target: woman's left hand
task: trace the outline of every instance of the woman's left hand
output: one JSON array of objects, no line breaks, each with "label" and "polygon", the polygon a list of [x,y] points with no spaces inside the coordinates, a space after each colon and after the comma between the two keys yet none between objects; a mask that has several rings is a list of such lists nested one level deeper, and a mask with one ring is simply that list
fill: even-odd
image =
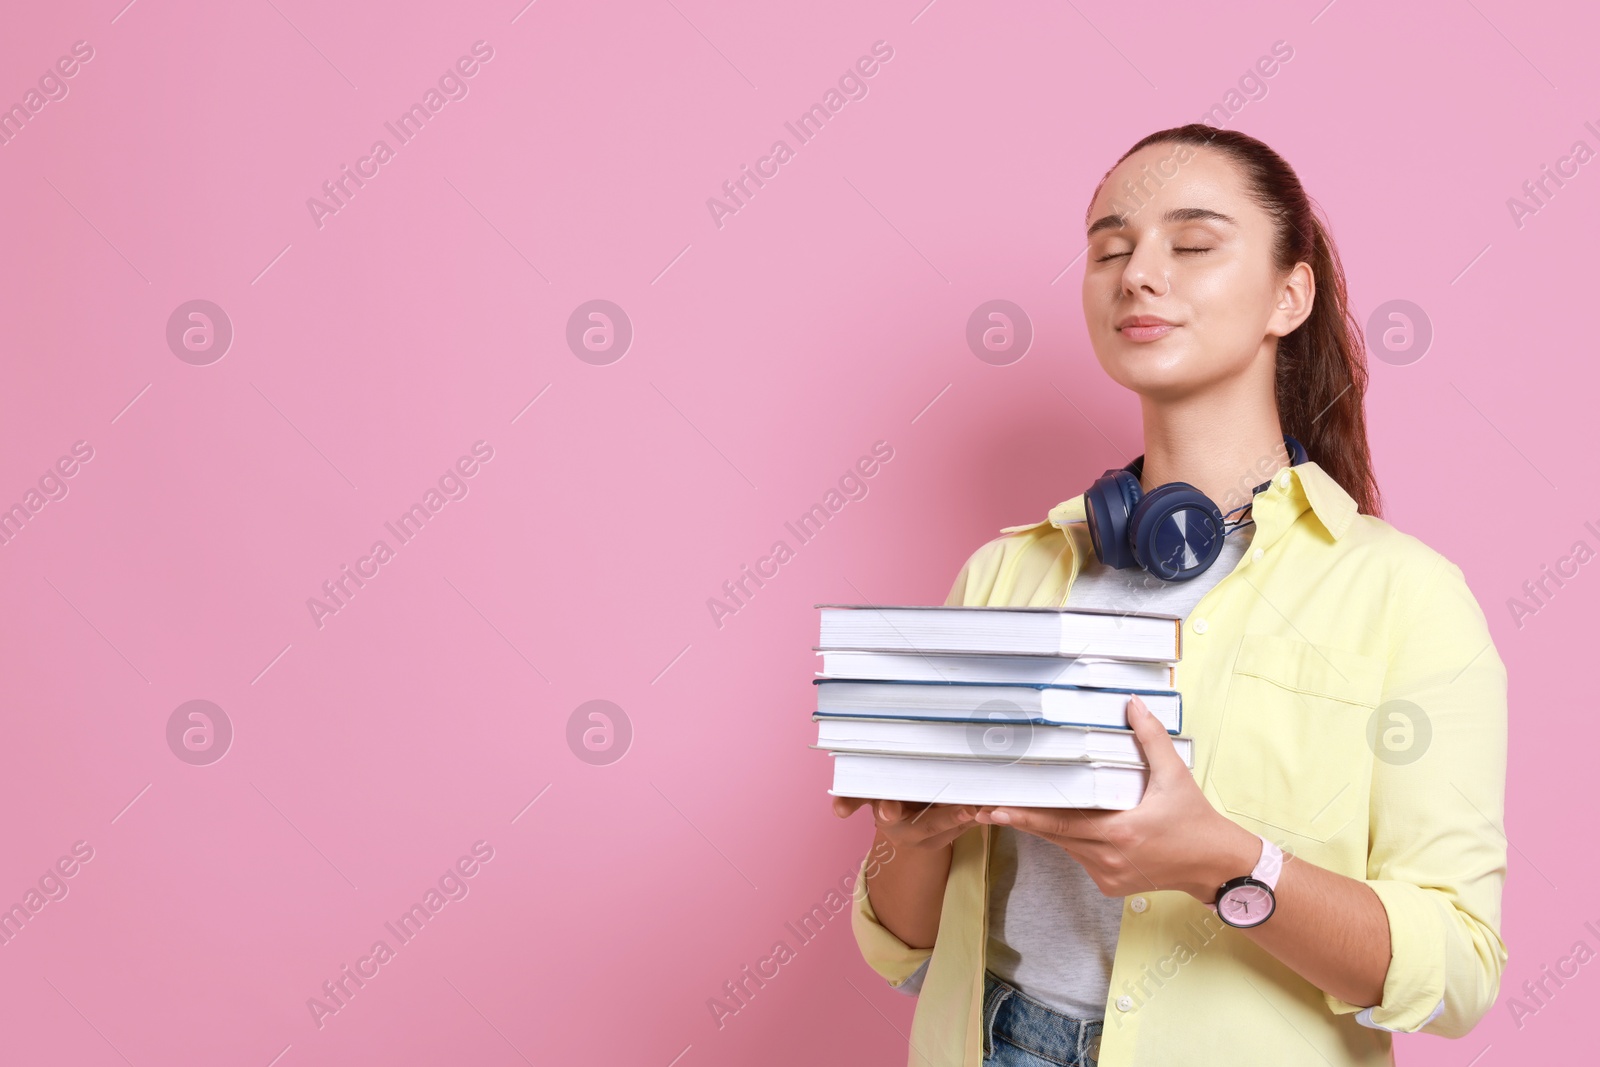
[{"label": "woman's left hand", "polygon": [[1250,872],[1261,856],[1260,838],[1219,813],[1206,798],[1162,725],[1135,694],[1128,703],[1128,721],[1150,768],[1146,788],[1139,804],[1130,810],[980,806],[976,822],[1006,825],[1031,833],[1061,847],[1084,867],[1104,895],[1117,897],[1150,890],[1182,890],[1204,903],[1212,903],[1222,882]]}]

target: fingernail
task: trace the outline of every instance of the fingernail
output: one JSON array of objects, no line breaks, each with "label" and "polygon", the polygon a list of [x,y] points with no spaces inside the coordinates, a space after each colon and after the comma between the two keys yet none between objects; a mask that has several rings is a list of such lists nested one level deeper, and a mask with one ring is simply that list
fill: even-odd
[{"label": "fingernail", "polygon": [[1008,825],[1011,821],[1011,816],[1009,812],[1002,809],[998,809],[990,813],[990,817],[996,822]]}]

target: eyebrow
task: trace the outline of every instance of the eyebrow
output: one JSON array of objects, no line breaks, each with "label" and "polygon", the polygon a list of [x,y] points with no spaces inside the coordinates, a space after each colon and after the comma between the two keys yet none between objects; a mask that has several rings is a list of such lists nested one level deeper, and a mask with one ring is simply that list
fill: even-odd
[{"label": "eyebrow", "polygon": [[[1207,208],[1176,208],[1168,211],[1162,216],[1162,221],[1169,223],[1201,221],[1218,222],[1233,226],[1239,225],[1235,219],[1222,213]],[[1087,237],[1091,238],[1097,233],[1103,230],[1124,228],[1130,216],[1119,214],[1110,214],[1098,219],[1088,228]]]}]

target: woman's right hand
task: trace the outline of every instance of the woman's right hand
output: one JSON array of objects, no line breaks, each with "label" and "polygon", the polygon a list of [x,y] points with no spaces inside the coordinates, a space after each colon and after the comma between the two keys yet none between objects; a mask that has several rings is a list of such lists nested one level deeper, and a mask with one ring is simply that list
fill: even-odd
[{"label": "woman's right hand", "polygon": [[839,818],[847,818],[865,804],[871,807],[878,833],[897,849],[903,848],[916,851],[935,852],[949,846],[963,833],[979,824],[975,822],[976,807],[968,805],[924,804],[916,802],[834,796],[832,809]]}]

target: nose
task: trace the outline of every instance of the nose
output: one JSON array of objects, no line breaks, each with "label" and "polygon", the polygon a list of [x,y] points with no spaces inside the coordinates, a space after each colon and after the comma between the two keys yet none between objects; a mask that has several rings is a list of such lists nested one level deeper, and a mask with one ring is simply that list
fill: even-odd
[{"label": "nose", "polygon": [[1126,295],[1132,295],[1142,291],[1153,296],[1166,296],[1170,291],[1171,285],[1169,269],[1164,266],[1158,267],[1147,259],[1141,259],[1136,251],[1130,258],[1123,274],[1123,290]]}]

